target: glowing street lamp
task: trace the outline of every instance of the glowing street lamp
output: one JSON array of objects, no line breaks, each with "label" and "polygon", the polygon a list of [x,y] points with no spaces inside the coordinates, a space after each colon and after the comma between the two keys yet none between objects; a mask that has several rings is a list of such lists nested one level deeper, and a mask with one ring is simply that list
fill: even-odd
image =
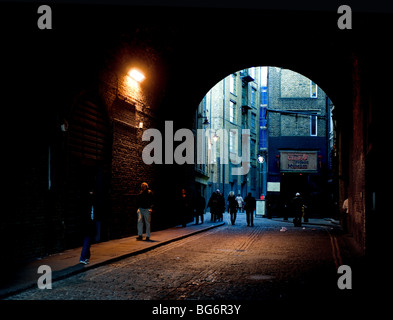
[{"label": "glowing street lamp", "polygon": [[136,69],[132,69],[128,74],[129,76],[135,80],[140,83],[141,82],[145,79],[145,75],[143,73]]}]

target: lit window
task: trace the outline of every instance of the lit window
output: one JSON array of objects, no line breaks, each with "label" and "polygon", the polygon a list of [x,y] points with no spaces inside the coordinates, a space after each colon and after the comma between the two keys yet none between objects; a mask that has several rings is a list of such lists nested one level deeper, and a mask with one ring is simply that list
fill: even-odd
[{"label": "lit window", "polygon": [[236,104],[232,101],[230,101],[229,110],[229,120],[231,123],[235,123],[236,117]]},{"label": "lit window", "polygon": [[235,96],[236,94],[236,74],[232,74],[229,79],[230,93],[234,94]]},{"label": "lit window", "polygon": [[230,153],[235,153],[238,151],[236,150],[237,144],[237,140],[236,131],[234,130],[230,130],[229,133],[229,149]]},{"label": "lit window", "polygon": [[251,94],[251,106],[254,108],[256,108],[256,92],[257,92],[255,88],[252,87]]},{"label": "lit window", "polygon": [[255,68],[253,67],[251,68],[249,68],[249,74],[254,80],[255,78]]}]

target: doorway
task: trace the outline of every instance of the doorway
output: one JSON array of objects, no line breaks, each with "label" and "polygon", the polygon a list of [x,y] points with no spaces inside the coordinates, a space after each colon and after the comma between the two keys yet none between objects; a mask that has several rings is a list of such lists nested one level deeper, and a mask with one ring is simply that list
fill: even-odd
[{"label": "doorway", "polygon": [[281,173],[281,199],[284,203],[288,205],[293,198],[298,191],[305,201],[308,197],[309,190],[308,181],[308,174],[302,173]]}]

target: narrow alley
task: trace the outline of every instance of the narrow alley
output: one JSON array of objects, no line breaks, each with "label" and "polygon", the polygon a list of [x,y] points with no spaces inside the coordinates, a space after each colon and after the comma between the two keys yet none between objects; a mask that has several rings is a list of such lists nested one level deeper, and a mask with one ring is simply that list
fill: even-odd
[{"label": "narrow alley", "polygon": [[[280,219],[273,220],[256,217],[254,227],[247,227],[244,213],[239,213],[236,224],[232,226],[229,222],[229,214],[224,215],[225,225],[160,247],[148,252],[112,263],[53,283],[53,289],[47,290],[32,289],[11,297],[7,299],[38,300],[198,300],[260,300],[264,302],[290,302],[294,301],[335,302],[339,299],[352,298],[352,293],[344,292],[337,287],[338,274],[337,269],[339,265],[353,261],[346,248],[345,237],[341,235],[339,226],[332,224],[319,225],[305,224],[301,227],[294,227],[292,223],[285,222]],[[353,284],[357,289],[357,294],[365,279],[353,279]]]}]

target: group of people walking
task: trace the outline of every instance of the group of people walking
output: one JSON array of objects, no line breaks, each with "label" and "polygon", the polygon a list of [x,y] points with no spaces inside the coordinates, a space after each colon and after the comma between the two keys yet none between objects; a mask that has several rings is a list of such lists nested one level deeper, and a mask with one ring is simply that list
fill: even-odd
[{"label": "group of people walking", "polygon": [[[211,222],[223,221],[223,214],[227,209],[230,214],[231,224],[235,225],[237,213],[245,211],[246,213],[247,226],[254,226],[253,219],[253,214],[256,208],[256,200],[250,193],[243,199],[240,193],[236,196],[234,192],[230,191],[226,201],[219,189],[213,192],[206,206],[206,201],[202,194],[198,191],[196,197],[190,196],[185,189],[182,189],[177,201],[177,208],[179,213],[182,218],[182,225],[184,228],[194,215],[198,225],[200,219],[202,224],[204,221],[205,208],[210,208],[211,218]],[[94,236],[96,215],[95,209],[96,203],[95,190],[91,187],[86,194],[81,208],[83,212],[85,236],[80,259],[80,263],[88,264],[90,256],[90,246]],[[153,210],[154,202],[153,192],[149,188],[148,183],[142,182],[140,192],[137,196],[137,229],[138,235],[136,239],[143,240],[143,226],[145,223],[146,233],[146,241],[150,240],[151,232],[151,214]],[[298,192],[291,203],[295,215],[294,224],[297,226],[301,225],[302,210],[304,207],[303,200]]]},{"label": "group of people walking", "polygon": [[[256,200],[249,192],[244,201],[239,192],[237,197],[233,191],[230,192],[226,202],[219,188],[212,194],[207,204],[205,199],[199,191],[195,197],[188,194],[187,190],[183,188],[177,200],[176,205],[178,211],[181,218],[182,226],[186,227],[187,223],[195,216],[195,224],[204,223],[205,208],[210,208],[211,218],[211,222],[223,221],[223,214],[226,210],[226,203],[228,206],[228,210],[231,216],[231,222],[233,226],[236,220],[237,212],[245,210],[247,215],[247,226],[253,226],[253,215],[256,205]],[[146,240],[150,240],[150,232],[151,214],[154,204],[152,191],[148,187],[147,183],[143,182],[141,186],[141,191],[137,197],[137,215],[138,213],[137,227],[138,233],[137,240],[143,240],[143,224],[145,224],[146,230]]]},{"label": "group of people walking", "polygon": [[[232,190],[227,197],[228,210],[230,214],[231,218],[231,224],[234,225],[236,221],[237,213],[240,209],[241,211],[246,210],[247,222],[247,226],[253,226],[253,213],[255,209],[256,205],[256,201],[254,197],[249,192],[244,201],[239,192],[237,197]],[[224,197],[218,188],[211,196],[208,203],[207,207],[210,207],[211,218],[211,222],[222,221],[224,213],[226,209],[226,205]]]}]

